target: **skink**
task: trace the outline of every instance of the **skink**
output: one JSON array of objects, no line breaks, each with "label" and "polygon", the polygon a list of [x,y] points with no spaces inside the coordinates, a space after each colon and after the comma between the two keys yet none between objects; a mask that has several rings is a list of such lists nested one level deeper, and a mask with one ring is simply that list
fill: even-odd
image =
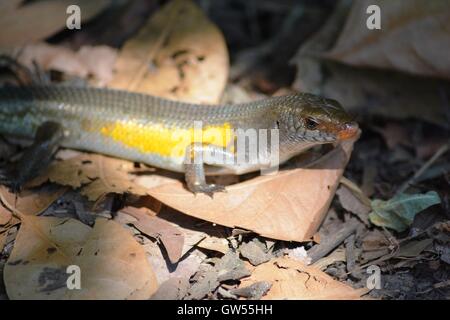
[{"label": "skink", "polygon": [[[206,183],[205,174],[240,174],[261,169],[264,161],[257,163],[209,163],[201,157],[206,151],[228,158],[235,156],[239,149],[237,145],[237,129],[244,131],[277,130],[278,158],[281,163],[314,145],[334,142],[352,137],[357,133],[358,126],[336,101],[305,93],[271,98],[248,103],[232,105],[200,105],[168,100],[144,94],[108,89],[71,87],[51,85],[47,86],[0,87],[0,134],[36,139],[24,160],[24,165],[34,157],[45,163],[58,146],[100,153],[178,172],[184,172],[188,188],[195,193],[200,192],[210,194],[224,189],[220,186]],[[32,166],[26,170],[18,170],[16,180],[20,185],[37,171]],[[248,156],[250,146],[244,150]]]}]

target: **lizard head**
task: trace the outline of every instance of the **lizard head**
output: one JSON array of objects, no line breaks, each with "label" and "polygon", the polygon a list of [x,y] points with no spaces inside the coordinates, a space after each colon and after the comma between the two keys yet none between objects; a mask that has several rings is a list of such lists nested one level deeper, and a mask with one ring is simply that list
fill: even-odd
[{"label": "lizard head", "polygon": [[323,98],[310,94],[300,94],[291,96],[286,99],[287,103],[283,103],[285,112],[283,117],[287,125],[286,129],[298,140],[319,143],[327,143],[349,139],[357,135],[358,129],[358,125],[337,101]]}]

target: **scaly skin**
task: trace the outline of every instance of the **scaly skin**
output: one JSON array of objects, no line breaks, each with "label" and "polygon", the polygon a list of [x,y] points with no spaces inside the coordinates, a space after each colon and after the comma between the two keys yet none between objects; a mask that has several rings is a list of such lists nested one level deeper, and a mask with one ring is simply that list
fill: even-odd
[{"label": "scaly skin", "polygon": [[[226,150],[232,150],[236,143],[236,134],[229,129],[279,129],[279,153],[281,163],[315,144],[329,143],[355,136],[358,127],[337,102],[308,94],[300,94],[266,99],[249,103],[233,105],[198,105],[172,101],[143,94],[107,89],[83,88],[74,88],[59,86],[36,86],[32,87],[0,87],[0,133],[33,139],[38,128],[45,122],[59,123],[65,134],[60,144],[64,147],[95,152],[139,162],[178,172],[187,172],[188,186],[194,192],[218,191],[213,187],[207,190],[204,179],[200,176],[204,166],[186,165],[184,161],[193,155],[193,143],[198,142],[198,136],[194,138],[194,121],[202,121],[201,145]],[[228,165],[221,170],[210,170],[212,174],[234,173],[238,174],[260,169],[259,165],[253,166]]]}]

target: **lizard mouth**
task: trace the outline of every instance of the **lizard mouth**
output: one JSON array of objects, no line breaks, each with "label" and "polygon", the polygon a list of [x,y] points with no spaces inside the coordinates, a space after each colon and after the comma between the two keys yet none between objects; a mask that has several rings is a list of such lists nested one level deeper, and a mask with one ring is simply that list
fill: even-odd
[{"label": "lizard mouth", "polygon": [[345,140],[350,139],[356,136],[358,132],[359,128],[358,124],[355,122],[350,122],[344,124],[341,129],[338,133],[337,136],[338,140]]}]

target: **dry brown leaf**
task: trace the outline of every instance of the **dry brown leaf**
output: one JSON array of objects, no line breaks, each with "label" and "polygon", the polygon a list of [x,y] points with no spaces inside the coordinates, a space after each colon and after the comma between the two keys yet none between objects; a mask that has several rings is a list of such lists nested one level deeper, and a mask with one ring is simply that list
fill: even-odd
[{"label": "dry brown leaf", "polygon": [[[355,214],[357,216],[367,225],[369,225],[369,221],[368,216],[371,209],[370,202],[361,201],[361,199],[354,191],[350,189],[346,186],[341,186],[336,193],[343,208],[348,211]],[[358,194],[365,197],[360,189]]]},{"label": "dry brown leaf", "polygon": [[44,71],[53,70],[62,72],[71,75],[77,76],[82,78],[86,78],[89,72],[87,68],[80,60],[77,56],[76,52],[66,47],[44,43],[37,43],[33,44],[26,44],[23,48],[15,49],[10,55],[14,55],[15,51],[18,51],[18,62],[32,69],[34,62]]},{"label": "dry brown leaf", "polygon": [[23,0],[10,0],[8,1],[4,1],[0,2],[0,15],[4,15],[13,13]]},{"label": "dry brown leaf", "polygon": [[[188,279],[196,273],[201,263],[207,258],[206,254],[195,248],[194,245],[202,239],[194,240],[191,237],[191,233],[198,234],[204,234],[200,231],[187,229],[184,222],[178,223],[180,220],[175,221],[169,217],[172,215],[163,214],[162,219],[179,229],[181,229],[185,235],[184,246],[182,252],[183,259],[172,265],[168,260],[167,254],[163,253],[160,245],[153,241],[139,236],[139,240],[147,255],[148,260],[151,265],[157,279],[160,284],[174,277],[179,277]],[[120,211],[119,211],[113,220],[123,225],[127,225],[132,224],[135,219],[131,216]],[[176,215],[184,220],[199,220],[177,212]],[[142,197],[139,199],[146,199],[142,202],[138,202],[143,205],[148,205],[147,197]],[[167,209],[174,210],[163,206],[163,209],[160,213]],[[199,229],[203,229],[201,225]],[[189,251],[189,254],[184,254]]]},{"label": "dry brown leaf", "polygon": [[19,219],[15,216],[8,210],[2,206],[0,206],[0,209],[3,213],[3,209],[6,214],[10,213],[10,218],[8,222],[6,224],[2,225],[0,225],[0,232],[1,234],[5,233],[4,235],[5,237],[7,232],[13,227],[20,224],[20,219]]},{"label": "dry brown leaf", "polygon": [[[4,279],[8,297],[12,299],[147,299],[157,290],[157,282],[143,249],[126,230],[113,221],[98,219],[93,228],[89,227],[74,219],[65,219],[50,217],[22,216],[22,225],[17,236],[13,250],[4,269]],[[76,265],[80,267],[81,273],[81,290],[68,290],[66,284],[68,275],[65,269],[70,265]]]},{"label": "dry brown leaf", "polygon": [[176,264],[172,265],[167,261],[167,257],[162,253],[159,245],[149,240],[143,246],[156,277],[159,283],[162,283],[167,280],[174,277],[190,278],[197,272],[201,264],[208,257],[204,253],[196,249],[191,250],[185,257]]},{"label": "dry brown leaf", "polygon": [[8,232],[4,231],[0,231],[0,253],[2,252],[4,247]]},{"label": "dry brown leaf", "polygon": [[344,105],[349,112],[359,112],[379,115],[393,119],[405,119],[413,117],[434,123],[442,126],[446,123],[445,108],[441,92],[450,88],[448,84],[438,80],[426,78],[412,77],[404,74],[380,71],[373,69],[361,69],[336,64],[329,66],[330,75],[322,85],[321,94],[335,99]]},{"label": "dry brown leaf", "polygon": [[190,300],[199,300],[210,294],[212,292],[221,284],[219,283],[232,280],[238,280],[247,277],[251,274],[244,261],[240,260],[238,254],[230,250],[230,251],[219,259],[213,259],[213,265],[203,265],[191,279],[192,285],[189,289],[185,299]]},{"label": "dry brown leaf", "polygon": [[152,94],[157,96],[190,102],[209,103],[217,103],[225,86],[228,73],[228,54],[222,33],[191,0],[175,0],[170,2],[149,19],[147,23],[136,36],[127,42],[120,53],[116,63],[114,79],[109,83],[110,87]]},{"label": "dry brown leaf", "polygon": [[129,173],[135,169],[132,162],[90,154],[83,154],[51,165],[48,171],[33,184],[38,184],[48,180],[53,182],[78,188],[82,186],[81,193],[94,201],[107,193],[122,193],[126,192],[142,195],[149,195],[183,213],[205,220],[229,227],[238,227],[250,230],[270,238],[291,241],[305,241],[314,235],[327,211],[352,150],[354,141],[346,141],[309,167],[280,171],[277,175],[262,176],[228,187],[226,193],[217,193],[213,199],[205,195],[195,195],[186,189],[181,181],[163,176],[137,177]]},{"label": "dry brown leaf", "polygon": [[362,247],[364,251],[376,251],[384,249],[389,247],[390,243],[389,241],[383,233],[378,230],[375,229],[364,236],[364,238],[362,242]]},{"label": "dry brown leaf", "polygon": [[238,250],[242,258],[248,260],[254,267],[270,260],[272,256],[271,254],[267,253],[267,249],[264,243],[261,242],[256,238],[251,241],[241,243]]},{"label": "dry brown leaf", "polygon": [[5,11],[0,10],[0,30],[4,30],[0,34],[0,46],[7,47],[22,46],[28,43],[39,41],[55,34],[66,27],[66,21],[69,16],[66,12],[68,5],[76,5],[80,6],[82,23],[87,21],[99,13],[108,6],[110,0],[100,0],[96,1],[84,0],[45,0],[43,1],[36,1],[19,6],[20,1],[15,1],[15,3],[11,3]]},{"label": "dry brown leaf", "polygon": [[155,293],[151,298],[151,300],[182,300],[185,295],[187,294],[189,286],[190,286],[188,278],[173,277],[163,282]]},{"label": "dry brown leaf", "polygon": [[240,287],[245,287],[260,281],[265,281],[272,283],[272,287],[262,299],[314,299],[341,300],[360,299],[363,294],[367,293],[367,289],[362,289],[356,290],[345,284],[337,281],[317,268],[312,266],[307,266],[303,263],[286,258],[277,258],[254,268],[250,277],[241,280]]},{"label": "dry brown leaf", "polygon": [[[413,77],[403,73],[372,68],[358,68],[338,63],[325,59],[321,59],[334,44],[340,33],[348,15],[348,1],[339,1],[332,15],[322,28],[302,46],[291,62],[297,66],[298,73],[293,88],[299,91],[315,93],[338,100],[348,111],[381,115],[391,118],[402,119],[413,117],[446,126],[445,104],[441,93],[450,88],[449,85],[439,80],[420,77]],[[353,25],[355,30],[365,29],[365,20],[362,28]],[[373,30],[374,38],[380,30]],[[362,13],[360,17],[368,17],[367,13]],[[352,2],[357,6],[360,2]]]},{"label": "dry brown leaf", "polygon": [[318,260],[314,263],[312,265],[323,271],[329,266],[334,263],[342,261],[343,262],[347,261],[346,260],[346,254],[345,249],[341,248],[338,248],[331,253],[324,257]]},{"label": "dry brown leaf", "polygon": [[113,77],[113,67],[117,57],[117,50],[108,46],[102,45],[100,46],[83,46],[77,51],[77,55],[81,62],[83,62],[86,67],[91,75],[95,78],[96,82],[95,84],[99,86],[103,86],[107,84]]},{"label": "dry brown leaf", "polygon": [[168,221],[182,230],[185,236],[184,246],[182,254],[184,255],[194,247],[220,252],[224,254],[230,250],[228,242],[226,238],[227,236],[227,231],[225,227],[214,225],[212,223],[206,222],[184,214],[166,206],[164,206],[162,211],[158,213],[158,216],[167,221]]},{"label": "dry brown leaf", "polygon": [[399,145],[403,145],[410,146],[412,145],[410,138],[410,134],[405,126],[398,123],[389,122],[383,127],[379,127],[373,126],[372,128],[376,131],[381,134],[388,148],[392,150]]},{"label": "dry brown leaf", "polygon": [[39,185],[48,180],[52,182],[77,188],[82,187],[81,192],[83,195],[87,196],[89,200],[95,201],[109,193],[131,193],[139,195],[147,195],[147,189],[133,182],[135,177],[128,172],[135,171],[133,163],[128,161],[108,157],[100,155],[86,153],[61,161],[54,162],[46,171],[46,172],[32,182],[31,185]]},{"label": "dry brown leaf", "polygon": [[159,183],[149,180],[153,185],[146,183],[144,179],[139,179],[140,183],[147,185],[149,194],[160,201],[186,214],[222,225],[230,227],[238,227],[250,230],[270,238],[291,241],[304,241],[313,236],[326,213],[352,150],[354,141],[346,141],[308,168],[299,168],[281,171],[277,175],[262,176],[234,185],[227,187],[227,192],[215,194],[214,199],[202,194],[195,195],[185,189],[180,181],[161,177]]},{"label": "dry brown leaf", "polygon": [[137,219],[138,220],[131,223],[141,232],[153,238],[160,240],[166,250],[171,263],[176,264],[182,256],[184,243],[184,234],[181,229],[166,221],[156,216],[149,214],[149,209],[145,208],[125,207],[121,211]]},{"label": "dry brown leaf", "polygon": [[344,176],[343,176],[340,181],[342,185],[346,187],[348,190],[352,192],[355,197],[359,199],[360,202],[368,206],[370,206],[371,202],[370,198],[367,197],[359,186],[355,183]]},{"label": "dry brown leaf", "polygon": [[215,251],[225,254],[230,250],[230,247],[228,242],[226,239],[207,235],[200,242],[196,244],[196,246],[203,249]]},{"label": "dry brown leaf", "polygon": [[117,51],[111,47],[105,46],[83,46],[76,52],[68,48],[56,45],[52,45],[45,43],[27,44],[22,48],[11,50],[3,50],[7,54],[17,56],[18,62],[32,69],[35,63],[44,71],[52,70],[59,71],[66,74],[86,79],[90,76],[91,84],[100,86],[104,85],[112,79],[113,66],[117,55]]},{"label": "dry brown leaf", "polygon": [[0,206],[0,232],[2,231],[2,227],[8,224],[10,221],[12,217],[12,213],[1,205]]},{"label": "dry brown leaf", "polygon": [[433,241],[433,239],[427,238],[426,239],[420,240],[412,240],[405,243],[401,245],[398,251],[396,251],[395,256],[396,257],[413,258],[417,258],[420,254],[420,253],[428,248],[432,245]]},{"label": "dry brown leaf", "polygon": [[[27,215],[37,215],[45,210],[55,201],[67,191],[67,188],[55,185],[45,186],[35,190],[24,190],[17,194],[12,193],[4,186],[0,186],[0,198],[2,205],[11,211],[19,212],[19,213]],[[7,209],[4,208],[0,210],[0,218],[3,213],[2,211]]]},{"label": "dry brown leaf", "polygon": [[[344,28],[341,33],[334,48],[324,56],[352,65],[392,69],[419,75],[450,78],[450,60],[447,55],[450,50],[450,30],[447,26],[450,19],[450,3],[446,0],[436,0],[432,1],[422,0],[396,1],[384,0],[365,0],[354,2]],[[378,5],[381,10],[381,30],[371,30],[365,27],[368,16],[366,10],[371,5]]]},{"label": "dry brown leaf", "polygon": [[[214,225],[212,224],[181,213],[171,208],[164,206],[157,200],[150,197],[140,197],[140,201],[137,203],[132,203],[131,206],[141,208],[147,211],[147,215],[156,216],[166,224],[170,225],[182,233],[184,238],[183,241],[184,244],[181,251],[181,256],[183,256],[194,248],[200,248],[220,252],[224,254],[229,251],[229,245],[226,237],[227,233],[225,227]],[[133,220],[127,220],[125,224],[133,224]]]}]

